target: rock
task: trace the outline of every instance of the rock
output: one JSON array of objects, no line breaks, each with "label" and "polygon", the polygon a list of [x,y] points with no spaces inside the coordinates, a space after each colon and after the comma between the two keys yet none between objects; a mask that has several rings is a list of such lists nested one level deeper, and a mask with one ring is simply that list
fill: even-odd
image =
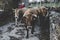
[{"label": "rock", "polygon": [[2,34],[2,30],[0,30],[0,34]]},{"label": "rock", "polygon": [[8,32],[10,32],[15,28],[10,27],[8,27]]},{"label": "rock", "polygon": [[10,35],[10,40],[20,40],[18,38],[11,36]]}]

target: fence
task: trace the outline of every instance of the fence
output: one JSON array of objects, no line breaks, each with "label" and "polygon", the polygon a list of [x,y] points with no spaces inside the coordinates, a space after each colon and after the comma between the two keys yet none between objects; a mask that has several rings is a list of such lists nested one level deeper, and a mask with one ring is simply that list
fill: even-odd
[{"label": "fence", "polygon": [[35,3],[28,6],[34,7],[37,6],[43,6],[52,7],[56,6],[54,7],[60,7],[60,2],[56,3],[53,2],[49,3]]}]

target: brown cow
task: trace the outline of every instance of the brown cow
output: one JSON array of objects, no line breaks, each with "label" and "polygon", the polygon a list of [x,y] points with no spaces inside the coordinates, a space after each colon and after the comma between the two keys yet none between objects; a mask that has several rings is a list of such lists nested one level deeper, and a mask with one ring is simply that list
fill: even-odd
[{"label": "brown cow", "polygon": [[[23,18],[24,18],[25,22],[24,21],[27,30],[27,37],[28,37],[28,27],[27,26],[32,26],[32,30],[31,30],[32,32],[31,33],[33,34],[33,30],[34,30],[34,23],[35,21],[34,20],[37,20],[35,19],[36,18],[38,17],[38,15],[40,16],[41,14],[42,16],[46,16],[47,13],[47,9],[44,7],[43,8],[36,8],[36,9],[31,8],[25,11],[24,15],[23,15]],[[34,22],[33,21],[34,21]]]}]

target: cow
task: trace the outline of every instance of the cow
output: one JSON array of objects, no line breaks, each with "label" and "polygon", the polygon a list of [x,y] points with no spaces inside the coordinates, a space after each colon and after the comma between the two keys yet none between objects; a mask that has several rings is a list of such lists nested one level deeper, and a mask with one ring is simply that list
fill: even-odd
[{"label": "cow", "polygon": [[[36,9],[31,8],[26,11],[25,12],[23,16],[25,21],[26,29],[27,29],[27,37],[28,37],[28,27],[27,26],[32,26],[31,32],[33,34],[34,31],[34,23],[35,23],[36,19],[39,16],[39,19],[42,20],[40,21],[42,23],[44,21],[44,19],[47,14],[47,12],[48,10],[44,6],[43,8],[36,8]],[[41,21],[42,21],[42,22]],[[41,26],[42,26],[42,25]]]},{"label": "cow", "polygon": [[[37,13],[35,9],[34,11],[33,8],[30,8],[26,10],[23,16],[24,21],[27,32],[27,37],[26,35],[27,39],[29,35],[28,36],[29,31],[28,26],[29,26],[33,28],[31,29],[35,28],[31,26],[35,25],[33,23],[33,17],[37,17]],[[34,30],[30,30],[32,31]],[[33,12],[34,12],[34,13],[33,14]],[[32,33],[33,35],[33,32]]]}]

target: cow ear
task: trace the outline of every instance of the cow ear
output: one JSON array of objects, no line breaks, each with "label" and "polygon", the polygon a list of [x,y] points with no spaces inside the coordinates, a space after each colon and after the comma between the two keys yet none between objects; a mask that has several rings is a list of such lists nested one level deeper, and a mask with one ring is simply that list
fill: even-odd
[{"label": "cow ear", "polygon": [[37,15],[36,14],[32,14],[32,16],[37,17]]}]

